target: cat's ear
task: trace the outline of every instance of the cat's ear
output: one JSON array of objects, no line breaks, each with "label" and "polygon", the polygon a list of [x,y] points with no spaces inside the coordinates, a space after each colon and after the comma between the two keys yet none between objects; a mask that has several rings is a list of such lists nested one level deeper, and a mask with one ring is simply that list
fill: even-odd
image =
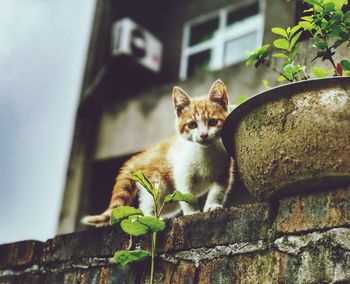
[{"label": "cat's ear", "polygon": [[216,103],[220,105],[226,110],[227,110],[228,102],[228,97],[226,88],[224,84],[221,80],[219,80],[219,79],[215,81],[212,86],[209,93],[209,100]]},{"label": "cat's ear", "polygon": [[190,97],[186,94],[186,92],[179,87],[174,87],[172,94],[173,102],[175,107],[176,113],[178,117],[180,116],[184,109],[190,105],[191,101]]}]

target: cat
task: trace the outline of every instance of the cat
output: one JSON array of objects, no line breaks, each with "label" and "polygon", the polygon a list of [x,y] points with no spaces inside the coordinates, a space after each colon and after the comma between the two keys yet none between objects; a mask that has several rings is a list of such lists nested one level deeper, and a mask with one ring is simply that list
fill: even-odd
[{"label": "cat", "polygon": [[[108,225],[112,209],[117,207],[131,205],[138,195],[139,207],[147,215],[154,215],[153,201],[151,195],[141,186],[130,178],[130,175],[140,169],[152,183],[157,183],[160,176],[161,201],[169,194],[173,193],[176,189],[184,193],[191,193],[198,197],[208,193],[203,212],[222,209],[228,191],[233,181],[233,167],[234,161],[228,154],[224,148],[220,137],[220,133],[224,122],[228,114],[228,97],[225,85],[221,80],[216,80],[212,86],[208,96],[204,97],[191,99],[180,87],[174,87],[172,95],[176,117],[175,123],[177,135],[152,146],[140,153],[130,158],[122,167],[117,177],[108,209],[99,215],[83,217],[82,223],[98,227]],[[182,209],[184,215],[198,213],[200,208],[191,206],[184,202],[171,203],[164,206],[161,218],[172,218]]]}]

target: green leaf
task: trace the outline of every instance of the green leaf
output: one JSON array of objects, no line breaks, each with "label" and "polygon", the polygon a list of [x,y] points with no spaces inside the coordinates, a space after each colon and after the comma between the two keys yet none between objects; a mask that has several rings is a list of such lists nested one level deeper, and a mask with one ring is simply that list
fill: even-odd
[{"label": "green leaf", "polygon": [[343,60],[340,62],[341,68],[342,66],[343,71],[350,71],[350,62],[347,60]]},{"label": "green leaf", "polygon": [[246,66],[248,66],[252,64],[257,58],[253,57],[255,56],[250,55],[246,62]]},{"label": "green leaf", "polygon": [[252,55],[250,55],[246,62],[246,66],[248,66],[252,64],[257,58]]},{"label": "green leaf", "polygon": [[315,43],[314,42],[314,46],[315,46],[319,49],[324,50],[327,46],[327,42],[323,41]]},{"label": "green leaf", "polygon": [[291,52],[291,57],[294,58],[299,54],[302,44],[303,43],[297,43],[293,48]]},{"label": "green leaf", "polygon": [[311,8],[303,10],[303,13],[310,12],[314,11],[313,10],[313,8]]},{"label": "green leaf", "polygon": [[276,27],[275,27],[271,29],[272,32],[278,35],[280,35],[286,38],[288,38],[287,32],[282,28]]},{"label": "green leaf", "polygon": [[[342,37],[341,34],[342,34],[342,30],[340,26],[336,25],[333,25],[330,27],[331,31],[328,35],[330,38],[337,38]],[[345,37],[347,37],[347,33],[345,33]]]},{"label": "green leaf", "polygon": [[139,218],[138,217],[138,221],[144,225],[148,226],[151,231],[157,232],[162,231],[164,230],[166,226],[165,222],[155,217],[151,216],[144,216]]},{"label": "green leaf", "polygon": [[141,209],[133,208],[135,207],[124,206],[120,206],[112,211],[110,222],[112,225],[116,223],[119,223],[130,216],[137,215],[143,215],[143,213]]},{"label": "green leaf", "polygon": [[289,63],[284,66],[284,75],[290,80],[298,80],[297,74],[300,72],[305,72],[305,66],[295,65],[293,64],[295,63]]},{"label": "green leaf", "polygon": [[334,9],[338,11],[340,11],[344,5],[348,4],[348,0],[325,0],[324,2],[326,7],[329,3],[332,3],[334,5]]},{"label": "green leaf", "polygon": [[248,96],[244,95],[242,96],[241,96],[237,99],[236,104],[239,105],[241,104],[249,98]]},{"label": "green leaf", "polygon": [[286,78],[285,77],[281,75],[282,76],[279,76],[277,80],[279,81],[277,82],[282,82],[286,80]]},{"label": "green leaf", "polygon": [[293,79],[294,67],[294,65],[292,64],[287,64],[284,68],[284,73],[287,78],[291,80]]},{"label": "green leaf", "polygon": [[271,44],[268,44],[264,45],[259,49],[261,53],[264,53],[269,49],[270,45]]},{"label": "green leaf", "polygon": [[333,12],[331,15],[330,22],[335,21],[335,22],[340,21],[344,18],[343,17],[344,13],[341,11],[336,11],[338,12]]},{"label": "green leaf", "polygon": [[290,34],[292,37],[301,27],[298,25],[300,24],[297,25],[293,27],[292,28]]},{"label": "green leaf", "polygon": [[288,50],[289,50],[289,44],[287,40],[285,39],[278,39],[274,41],[273,40],[273,45],[277,48]]},{"label": "green leaf", "polygon": [[265,87],[266,88],[270,88],[268,80],[264,80],[262,81]]},{"label": "green leaf", "polygon": [[328,76],[335,71],[334,68],[329,69],[328,71],[321,67],[311,67],[311,70],[316,77],[319,78],[323,78]]},{"label": "green leaf", "polygon": [[314,10],[319,11],[321,11],[323,9],[322,2],[323,4],[323,0],[304,0],[304,2],[305,2],[312,5]]},{"label": "green leaf", "polygon": [[299,26],[303,28],[303,29],[307,31],[311,31],[314,27],[313,24],[309,23],[311,22],[305,21],[301,21],[300,23],[299,21]]},{"label": "green leaf", "polygon": [[350,18],[350,10],[348,11],[344,14],[343,19],[345,21]]},{"label": "green leaf", "polygon": [[131,218],[132,216],[129,217],[129,219],[124,219],[123,222],[122,220],[120,225],[123,231],[128,234],[134,236],[139,236],[147,234],[149,230],[149,227],[139,222],[138,218],[135,219]]},{"label": "green leaf", "polygon": [[312,5],[320,5],[320,0],[304,0],[304,2],[305,2]]},{"label": "green leaf", "polygon": [[348,32],[346,32],[342,30],[339,32],[339,35],[342,39],[347,40],[349,39],[349,35]]},{"label": "green leaf", "polygon": [[302,16],[301,19],[308,22],[313,22],[313,16]]},{"label": "green leaf", "polygon": [[316,40],[320,37],[322,37],[322,30],[320,29],[316,29],[316,28],[315,26],[315,31],[312,35],[314,40]]},{"label": "green leaf", "polygon": [[143,171],[138,171],[134,173],[129,177],[132,179],[140,183],[151,195],[155,197],[157,191],[156,190],[153,186],[151,182],[148,179],[142,172]]},{"label": "green leaf", "polygon": [[120,251],[115,252],[114,256],[114,260],[117,265],[121,265],[123,269],[124,267],[130,263],[142,261],[150,257],[151,255],[151,253],[147,251],[141,250],[128,251],[124,250],[120,250]]},{"label": "green leaf", "polygon": [[324,31],[325,30],[327,29],[328,25],[328,21],[326,19],[322,18],[321,25],[321,27],[317,27]]},{"label": "green leaf", "polygon": [[330,12],[334,10],[335,8],[335,3],[331,2],[329,2],[324,5],[324,9],[326,12]]},{"label": "green leaf", "polygon": [[168,203],[178,201],[183,201],[189,204],[190,205],[194,206],[198,204],[197,198],[193,195],[189,193],[185,194],[181,193],[181,192],[176,190],[173,194],[167,195],[164,200],[165,203]]},{"label": "green leaf", "polygon": [[268,55],[267,51],[271,45],[267,44],[263,46],[254,50],[249,56],[246,62],[247,67],[248,66],[256,60],[265,60]]},{"label": "green leaf", "polygon": [[287,58],[289,57],[285,54],[281,53],[277,53],[272,55],[273,57],[282,58]]},{"label": "green leaf", "polygon": [[290,44],[290,48],[291,50],[301,35],[302,33],[302,31],[299,32],[293,36],[293,38],[291,40]]},{"label": "green leaf", "polygon": [[[335,11],[330,13],[330,20],[328,20],[332,23],[339,23],[340,25],[341,21],[345,21],[344,18],[345,13],[341,10],[342,11]],[[348,10],[347,8],[346,10]]]}]

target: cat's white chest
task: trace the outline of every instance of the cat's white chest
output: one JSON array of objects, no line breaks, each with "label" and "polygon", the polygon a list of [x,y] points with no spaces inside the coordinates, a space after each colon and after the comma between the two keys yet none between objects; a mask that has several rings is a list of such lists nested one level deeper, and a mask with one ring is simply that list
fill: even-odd
[{"label": "cat's white chest", "polygon": [[223,171],[225,171],[226,164],[223,160],[227,159],[227,155],[219,143],[220,142],[208,148],[204,148],[194,143],[180,140],[177,146],[172,149],[169,154],[169,158],[173,168],[173,172],[175,183],[179,187],[178,190],[183,190],[187,191],[189,189],[193,194],[200,195],[206,192],[211,184],[220,177]]}]

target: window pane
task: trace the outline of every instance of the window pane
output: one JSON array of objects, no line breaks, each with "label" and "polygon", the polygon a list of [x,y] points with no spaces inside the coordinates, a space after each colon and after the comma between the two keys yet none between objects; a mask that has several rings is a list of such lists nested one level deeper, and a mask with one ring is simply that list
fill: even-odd
[{"label": "window pane", "polygon": [[254,3],[242,8],[242,9],[232,11],[228,13],[227,20],[227,26],[231,25],[242,20],[258,14],[259,14],[259,3],[257,2],[255,3]]},{"label": "window pane", "polygon": [[211,52],[210,50],[206,50],[204,51],[190,56],[188,60],[188,72],[187,76],[197,75],[198,74],[206,72],[210,70]]},{"label": "window pane", "polygon": [[216,18],[206,21],[202,23],[196,24],[191,27],[190,34],[190,46],[197,44],[210,39],[212,38],[214,34],[217,30],[219,26],[219,19],[217,16]]},{"label": "window pane", "polygon": [[248,52],[250,52],[257,48],[257,41],[258,33],[256,30],[255,32],[248,34],[238,38],[232,40],[225,43],[224,52],[224,65],[226,66],[231,65],[238,62],[248,58]]}]

